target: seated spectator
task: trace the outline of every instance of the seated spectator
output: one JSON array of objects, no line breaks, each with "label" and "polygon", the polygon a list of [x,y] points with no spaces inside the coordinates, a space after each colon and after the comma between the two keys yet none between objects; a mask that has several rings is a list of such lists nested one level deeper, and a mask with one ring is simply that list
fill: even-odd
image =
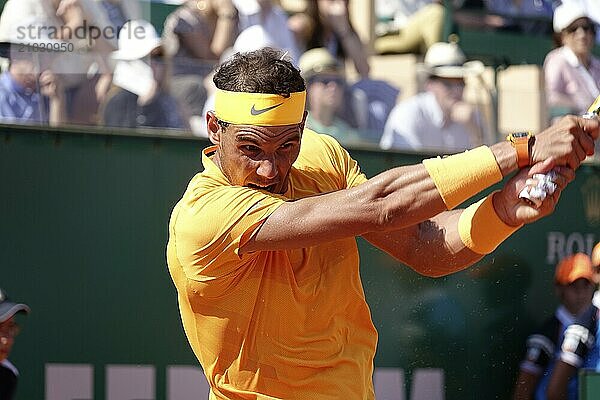
[{"label": "seated spectator", "polygon": [[594,45],[596,27],[582,8],[575,5],[563,4],[555,10],[553,22],[554,30],[558,35],[560,47],[553,50],[547,55],[543,65],[544,70],[547,99],[547,103],[551,110],[551,116],[557,116],[570,113],[581,114],[585,112],[589,106],[600,93],[600,60],[592,55],[591,51]]},{"label": "seated spectator", "polygon": [[463,93],[465,85],[464,78],[467,74],[479,74],[484,71],[481,62],[474,61],[465,63],[464,52],[454,43],[440,43],[433,44],[425,55],[423,72],[427,75],[425,91],[397,104],[389,114],[379,146],[384,149],[426,150],[440,152],[452,152],[465,150],[481,144],[484,135],[480,116],[475,107],[463,100]]},{"label": "seated spectator", "polygon": [[[148,22],[141,20],[127,22],[123,27],[119,36],[119,50],[113,53],[113,59],[117,60],[114,75],[114,83],[117,87],[109,97],[102,113],[102,121],[104,125],[114,127],[133,128],[140,127],[173,128],[179,129],[187,128],[178,105],[175,99],[168,94],[168,64],[164,58],[160,39],[152,25]],[[137,32],[141,30],[144,35],[130,35],[126,32]]]},{"label": "seated spectator", "polygon": [[[538,332],[528,337],[526,344],[526,355],[520,366],[520,371],[515,388],[513,400],[525,400],[545,398],[548,382],[558,356],[565,329],[588,311],[591,305],[595,287],[595,277],[590,258],[585,254],[579,253],[562,259],[555,270],[555,291],[560,303],[553,316],[546,320]],[[577,392],[577,381],[573,378],[569,383],[569,393],[574,396]]]},{"label": "seated spectator", "polygon": [[391,25],[376,38],[374,43],[375,51],[380,54],[395,53],[419,53],[424,54],[431,45],[442,40],[442,32],[446,15],[445,9],[441,0],[404,0],[388,1],[380,0],[375,3],[381,10],[384,2],[389,8],[386,12],[393,21]]},{"label": "seated spectator", "polygon": [[296,32],[298,37],[309,37],[308,41],[299,47],[306,49],[323,47],[342,61],[351,60],[358,74],[363,78],[368,78],[370,67],[368,62],[366,50],[358,35],[352,26],[349,17],[348,0],[316,0],[307,2],[306,15],[309,20],[296,24],[309,30],[308,32]]},{"label": "seated spectator", "polygon": [[[237,11],[231,0],[187,0],[165,19],[163,34],[163,46],[168,57],[172,62],[173,69],[170,87],[170,92],[177,100],[183,109],[184,113],[192,118],[201,114],[208,95],[204,87],[203,81],[211,72],[225,50],[233,45],[238,33],[238,20]],[[194,126],[194,122],[190,121],[190,125]]]},{"label": "seated spectator", "polygon": [[288,26],[288,17],[281,7],[275,4],[273,0],[233,0],[239,15],[239,30],[242,31],[254,25],[260,25],[268,35],[274,42],[272,47],[278,48],[288,52],[293,63],[297,65],[299,57],[299,52],[296,40],[292,32]]},{"label": "seated spectator", "polygon": [[27,305],[10,301],[5,292],[0,288],[0,399],[5,400],[12,400],[16,398],[16,391],[19,374],[17,369],[8,359],[15,341],[20,329],[15,317],[18,313],[29,313],[30,309]]},{"label": "seated spectator", "polygon": [[0,44],[2,48],[2,56],[9,59],[9,69],[0,75],[0,123],[23,124],[49,124],[55,127],[65,122],[65,94],[61,79],[52,71],[51,66],[56,55],[51,52],[34,52],[28,46],[43,44],[60,44],[60,42],[47,39],[19,40],[15,34],[12,40]]},{"label": "seated spectator", "polygon": [[331,135],[344,144],[356,144],[362,142],[360,135],[336,114],[341,111],[344,104],[344,92],[345,86],[344,69],[332,55],[324,48],[310,49],[302,55],[299,62],[301,73],[306,82],[308,116],[306,120],[306,127],[316,132]]}]

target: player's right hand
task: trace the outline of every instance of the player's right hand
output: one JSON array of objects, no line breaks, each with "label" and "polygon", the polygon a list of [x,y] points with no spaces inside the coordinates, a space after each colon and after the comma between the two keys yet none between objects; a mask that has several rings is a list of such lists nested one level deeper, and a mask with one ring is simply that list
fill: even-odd
[{"label": "player's right hand", "polygon": [[572,116],[565,116],[548,128],[535,136],[535,141],[531,150],[531,161],[533,165],[551,158],[555,160],[556,165],[563,166],[567,166],[574,170],[578,168],[581,163],[586,157],[594,154],[594,141],[598,139],[600,132],[600,120],[596,118],[587,119],[582,117]]},{"label": "player's right hand", "polygon": [[[508,181],[500,191],[493,196],[494,207],[498,215],[507,225],[516,226],[529,223],[548,215],[553,212],[563,189],[575,178],[575,173],[571,168],[564,166],[556,166],[552,158],[528,168],[525,168],[520,171]],[[539,205],[524,202],[519,196],[524,187],[528,185],[527,181],[537,174],[546,174],[553,170],[555,176],[553,180],[555,187],[554,191],[546,195]]]}]

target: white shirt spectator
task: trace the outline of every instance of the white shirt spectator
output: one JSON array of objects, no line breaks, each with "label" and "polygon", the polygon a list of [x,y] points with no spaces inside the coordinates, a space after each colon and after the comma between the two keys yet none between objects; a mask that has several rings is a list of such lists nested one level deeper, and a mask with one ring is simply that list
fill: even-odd
[{"label": "white shirt spectator", "polygon": [[471,148],[472,144],[466,127],[459,123],[450,121],[445,121],[443,113],[432,92],[423,92],[396,105],[388,117],[380,143],[380,147],[384,149],[399,149],[421,151],[452,152],[461,151]]}]

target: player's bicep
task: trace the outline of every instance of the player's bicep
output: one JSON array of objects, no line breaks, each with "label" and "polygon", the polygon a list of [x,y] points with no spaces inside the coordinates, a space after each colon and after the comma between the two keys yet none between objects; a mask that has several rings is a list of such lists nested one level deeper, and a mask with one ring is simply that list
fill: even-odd
[{"label": "player's bicep", "polygon": [[464,246],[457,231],[458,219],[462,210],[454,210],[441,213],[436,216],[415,225],[391,232],[379,232],[362,235],[368,241],[410,267],[417,272],[424,275],[434,277],[443,276],[463,269],[479,259],[481,255],[474,253]]},{"label": "player's bicep", "polygon": [[308,247],[327,242],[349,237],[359,236],[364,233],[375,230],[378,225],[377,219],[380,214],[375,203],[362,198],[360,187],[352,190],[341,190],[325,194],[318,195],[284,203],[265,219],[253,235],[240,249],[241,254],[257,251],[270,250],[282,250]]}]

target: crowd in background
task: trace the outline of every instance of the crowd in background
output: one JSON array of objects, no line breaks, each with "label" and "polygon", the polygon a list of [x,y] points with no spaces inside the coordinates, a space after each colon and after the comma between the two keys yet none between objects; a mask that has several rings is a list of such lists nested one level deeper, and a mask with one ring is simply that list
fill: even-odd
[{"label": "crowd in background", "polygon": [[[444,152],[458,151],[497,140],[497,130],[477,106],[464,99],[465,78],[483,74],[483,63],[467,59],[458,44],[442,42],[450,5],[454,23],[483,29],[515,31],[527,35],[555,36],[556,46],[545,61],[547,102],[552,117],[583,111],[600,92],[600,61],[590,53],[599,38],[600,13],[589,0],[548,0],[375,0],[375,39],[371,50],[360,38],[349,17],[349,0],[182,0],[164,20],[163,26],[153,26],[149,20],[149,2],[136,0],[7,0],[0,18],[0,55],[4,61],[0,84],[0,122],[17,124],[96,125],[117,128],[159,128],[159,133],[206,136],[205,114],[213,105],[213,68],[232,54],[267,47],[281,48],[300,69],[308,85],[308,128],[332,135],[345,145],[372,145],[387,149],[419,150]],[[419,70],[419,94],[399,102],[402,89],[389,81],[370,78],[369,54],[393,54],[414,53],[422,59]],[[347,79],[348,66],[354,69],[356,78]]]}]

